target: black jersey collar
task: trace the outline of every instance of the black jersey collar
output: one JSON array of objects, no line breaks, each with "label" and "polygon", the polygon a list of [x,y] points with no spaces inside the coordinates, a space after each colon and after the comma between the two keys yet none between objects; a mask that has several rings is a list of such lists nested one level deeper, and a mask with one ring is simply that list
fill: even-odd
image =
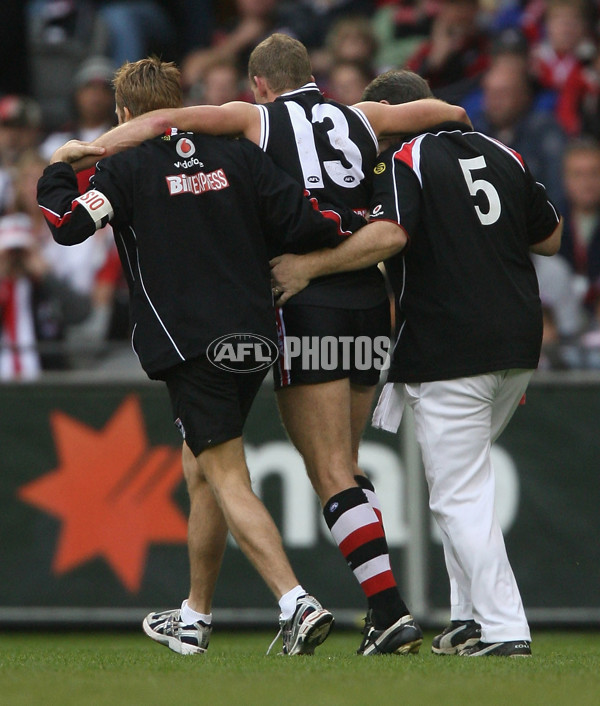
[{"label": "black jersey collar", "polygon": [[473,131],[473,128],[467,124],[459,121],[446,121],[426,129],[413,133],[407,133],[401,136],[404,143],[424,134],[435,134],[441,132],[452,132],[454,131],[469,132]]},{"label": "black jersey collar", "polygon": [[302,93],[310,92],[314,92],[321,93],[315,82],[309,82],[298,88],[291,91],[286,92],[277,97],[275,100],[284,100],[288,98],[296,96]]},{"label": "black jersey collar", "polygon": [[472,127],[466,123],[458,121],[446,121],[422,132],[430,132],[434,133],[443,131],[447,132],[459,130],[462,132],[469,132],[474,131]]}]

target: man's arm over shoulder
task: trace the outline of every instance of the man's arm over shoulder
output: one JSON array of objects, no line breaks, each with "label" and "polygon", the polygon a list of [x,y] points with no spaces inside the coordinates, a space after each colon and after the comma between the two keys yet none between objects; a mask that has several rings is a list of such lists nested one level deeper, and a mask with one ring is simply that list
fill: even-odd
[{"label": "man's arm over shoulder", "polygon": [[174,127],[183,132],[196,132],[217,135],[243,135],[257,144],[260,137],[260,115],[256,105],[242,101],[237,101],[218,106],[191,106],[183,108],[163,109],[150,112],[133,119],[116,127],[95,140],[93,144],[105,148],[107,156],[137,145],[146,140],[157,136]]},{"label": "man's arm over shoulder", "polygon": [[446,121],[456,121],[472,125],[466,112],[462,107],[449,104],[437,99],[428,98],[402,104],[394,105],[369,101],[356,104],[356,108],[360,109],[366,116],[378,136],[401,134],[412,134],[420,132]]}]

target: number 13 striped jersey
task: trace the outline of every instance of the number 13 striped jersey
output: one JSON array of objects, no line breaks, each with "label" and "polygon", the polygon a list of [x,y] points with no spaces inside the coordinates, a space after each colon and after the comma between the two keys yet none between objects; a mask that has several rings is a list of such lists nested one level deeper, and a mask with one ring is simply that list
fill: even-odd
[{"label": "number 13 striped jersey", "polygon": [[[259,145],[277,164],[294,178],[318,200],[366,214],[370,201],[373,169],[377,160],[378,140],[365,115],[359,109],[327,100],[314,83],[308,83],[300,88],[283,94],[269,104],[257,106],[261,113],[261,133]],[[341,308],[370,308],[385,300],[386,293],[381,274],[375,266],[365,270],[315,279],[307,288],[293,298],[292,304],[308,304]]]}]

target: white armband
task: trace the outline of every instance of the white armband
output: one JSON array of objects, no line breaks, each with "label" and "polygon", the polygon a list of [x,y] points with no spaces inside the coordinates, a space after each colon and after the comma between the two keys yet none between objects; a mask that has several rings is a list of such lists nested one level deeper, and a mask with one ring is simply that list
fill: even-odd
[{"label": "white armband", "polygon": [[76,199],[73,204],[78,204],[84,207],[94,221],[97,230],[106,225],[114,215],[114,210],[108,198],[101,192],[92,189],[86,192]]}]

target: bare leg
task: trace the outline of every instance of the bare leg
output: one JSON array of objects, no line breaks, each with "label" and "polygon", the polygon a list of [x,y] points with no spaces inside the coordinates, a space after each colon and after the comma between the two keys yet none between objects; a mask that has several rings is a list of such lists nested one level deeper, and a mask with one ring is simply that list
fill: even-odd
[{"label": "bare leg", "polygon": [[[371,504],[366,492],[357,484],[354,474],[360,436],[372,398],[372,390],[357,388],[354,425],[352,420],[351,389],[349,379],[344,379],[313,385],[299,385],[278,390],[279,409],[290,438],[302,456],[311,482],[322,503],[324,518],[337,544],[365,594],[377,625],[386,628],[409,612],[400,597],[391,568],[385,535],[380,516]],[[356,429],[356,451],[353,456],[352,427]]]},{"label": "bare leg", "polygon": [[351,384],[351,409],[352,431],[352,449],[354,465],[354,478],[362,489],[369,503],[373,508],[383,526],[383,521],[381,505],[373,485],[358,464],[358,453],[362,435],[373,406],[373,400],[376,388]]},{"label": "bare leg", "polygon": [[[306,594],[296,578],[285,554],[280,534],[266,508],[252,491],[241,436],[202,451],[195,459],[189,447],[184,446],[183,456],[185,473],[191,500],[190,525],[188,535],[192,585],[188,602],[182,609],[149,614],[144,620],[143,627],[148,636],[180,654],[203,654],[208,646],[211,632],[210,620],[205,617],[210,613],[211,602],[224,551],[228,528],[248,559],[257,570],[278,601],[281,609],[279,634],[283,640],[283,655],[312,654],[328,635],[334,620],[332,614],[323,608],[314,597]],[[204,615],[183,617],[188,608]]]},{"label": "bare leg", "polygon": [[351,435],[352,451],[355,475],[365,475],[358,465],[358,454],[360,442],[366,425],[372,410],[376,387],[350,384],[351,398]]},{"label": "bare leg", "polygon": [[278,600],[286,593],[299,584],[284,552],[281,537],[273,520],[263,504],[252,490],[241,437],[236,438],[205,450],[197,457],[200,471],[208,483],[230,531],[242,551],[258,572]]},{"label": "bare leg", "polygon": [[351,439],[350,386],[348,378],[315,385],[301,385],[280,389],[277,394],[279,408],[284,424],[292,442],[303,458],[309,478],[323,505],[333,495],[356,485],[353,476],[353,464]]},{"label": "bare leg", "polygon": [[188,524],[188,547],[190,566],[190,591],[188,602],[190,608],[200,613],[210,614],[212,601],[226,545],[227,527],[225,519],[209,485],[201,471],[197,460],[185,442],[182,455],[184,472],[190,499],[190,512]]}]

